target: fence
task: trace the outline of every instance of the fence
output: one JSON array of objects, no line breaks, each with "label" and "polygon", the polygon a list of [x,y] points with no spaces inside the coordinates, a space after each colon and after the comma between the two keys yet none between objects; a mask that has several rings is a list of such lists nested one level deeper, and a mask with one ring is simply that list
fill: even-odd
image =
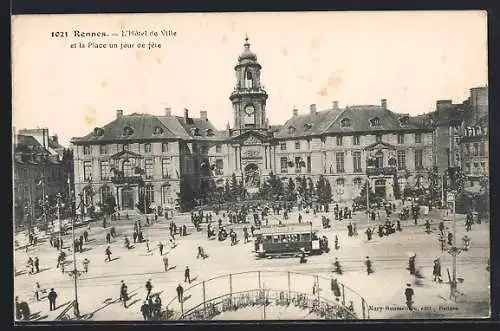
[{"label": "fence", "polygon": [[70,311],[73,307],[74,309],[75,301],[73,301],[67,305],[64,309],[55,319],[55,321],[65,321],[72,320],[74,316],[74,313],[71,313]]},{"label": "fence", "polygon": [[[286,295],[289,301],[298,294],[307,295],[307,301],[311,308],[321,302],[334,306],[338,310],[352,312],[348,318],[368,319],[369,315],[366,300],[350,288],[337,281],[340,293],[335,293],[332,289],[332,279],[316,275],[282,271],[250,271],[223,275],[209,279],[196,284],[184,290],[183,299],[179,301],[177,296],[168,302],[166,307],[168,319],[184,319],[190,316],[202,306],[220,304],[224,299],[233,300],[232,296],[238,296],[243,293],[255,297],[255,291],[266,291],[273,296]],[[324,316],[334,316],[329,313]]]}]

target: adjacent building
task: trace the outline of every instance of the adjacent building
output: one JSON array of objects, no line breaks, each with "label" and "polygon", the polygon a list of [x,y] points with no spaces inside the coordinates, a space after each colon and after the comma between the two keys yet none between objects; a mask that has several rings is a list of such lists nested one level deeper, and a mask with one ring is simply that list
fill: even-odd
[{"label": "adjacent building", "polygon": [[[391,110],[386,98],[374,105],[357,105],[341,107],[336,100],[325,110],[312,103],[307,111],[292,110],[290,118],[282,125],[274,126],[268,124],[266,103],[269,96],[261,81],[261,69],[256,54],[252,52],[247,37],[243,50],[235,66],[236,83],[229,97],[233,111],[233,125],[219,131],[209,121],[207,111],[201,111],[196,119],[185,109],[182,117],[174,115],[168,107],[161,116],[135,113],[127,115],[118,109],[115,119],[85,136],[72,139],[74,155],[75,190],[80,193],[91,185],[98,194],[93,198],[101,202],[108,196],[114,197],[120,209],[133,209],[142,194],[151,205],[170,207],[185,195],[205,190],[209,185],[223,186],[234,174],[250,194],[256,192],[272,171],[284,181],[299,176],[311,177],[315,181],[322,175],[330,181],[334,201],[348,201],[358,196],[366,181],[379,197],[394,200],[396,191],[402,192],[406,185],[424,184],[429,169],[438,164],[448,168],[450,162],[460,162],[453,155],[460,147],[449,145],[449,138],[442,138],[443,132],[455,138],[455,130],[450,131],[450,122],[443,120],[443,129],[438,130],[428,123],[436,117],[422,116],[413,117]],[[440,101],[436,111],[438,119],[454,117],[447,111],[450,101]]]}]

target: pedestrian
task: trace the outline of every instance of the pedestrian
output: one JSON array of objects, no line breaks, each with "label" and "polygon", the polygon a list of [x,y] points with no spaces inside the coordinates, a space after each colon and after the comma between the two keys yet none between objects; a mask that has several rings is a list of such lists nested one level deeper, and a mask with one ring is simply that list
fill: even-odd
[{"label": "pedestrian", "polygon": [[372,263],[370,259],[369,256],[366,256],[365,264],[367,269],[367,273],[369,276],[372,272],[373,274]]},{"label": "pedestrian", "polygon": [[406,288],[404,293],[406,298],[406,302],[408,309],[413,311],[413,303],[412,298],[413,300],[414,291],[411,287],[411,284],[407,283],[407,288]]},{"label": "pedestrian", "polygon": [[35,270],[35,273],[39,273],[39,258],[36,256],[33,262]]},{"label": "pedestrian", "polygon": [[39,283],[40,282],[36,282],[34,288],[34,296],[36,300],[36,301],[40,301],[40,297],[41,287]]},{"label": "pedestrian", "polygon": [[451,245],[449,246],[453,245],[453,235],[450,231],[447,236],[448,245]]},{"label": "pedestrian", "polygon": [[48,295],[49,305],[49,310],[52,311],[56,309],[56,302],[57,294],[54,290],[52,287]]},{"label": "pedestrian", "polygon": [[88,242],[88,232],[86,229],[83,234],[84,240],[86,242]]},{"label": "pedestrian", "polygon": [[191,283],[190,274],[190,270],[188,266],[187,265],[184,273],[184,282],[186,282],[186,280],[189,284]]},{"label": "pedestrian", "polygon": [[138,235],[137,231],[134,231],[133,234],[133,239],[134,245],[136,243]]},{"label": "pedestrian", "polygon": [[146,300],[149,298],[151,291],[153,287],[151,283],[151,279],[148,279],[148,280],[145,285],[147,291]]},{"label": "pedestrian", "polygon": [[86,273],[88,273],[88,266],[90,261],[86,258],[85,258],[82,262],[85,274]]},{"label": "pedestrian", "polygon": [[122,280],[121,292],[120,293],[120,298],[123,302],[124,308],[127,308],[127,302],[129,298],[128,295],[127,290],[128,288]]},{"label": "pedestrian", "polygon": [[444,223],[442,220],[439,225],[439,230],[441,235],[444,235]]},{"label": "pedestrian", "polygon": [[416,254],[413,254],[409,259],[409,268],[410,275],[415,275],[416,269],[415,261],[416,259]]},{"label": "pedestrian", "polygon": [[334,242],[335,249],[338,250],[340,248],[339,244],[339,240],[337,235],[335,235]]},{"label": "pedestrian", "polygon": [[331,289],[334,294],[336,301],[339,301],[340,299],[341,293],[339,285],[337,279],[331,279]]},{"label": "pedestrian", "polygon": [[343,274],[341,266],[339,260],[338,262],[338,258],[335,258],[334,267],[334,272],[341,275]]},{"label": "pedestrian", "polygon": [[105,262],[110,261],[111,261],[111,257],[112,253],[110,249],[110,246],[108,246],[105,251],[105,255],[107,256],[105,260]]},{"label": "pedestrian", "polygon": [[176,288],[178,300],[180,302],[184,301],[183,300],[183,290],[184,290],[180,283],[179,283],[178,287]]},{"label": "pedestrian", "polygon": [[163,256],[163,260],[164,268],[165,271],[168,271],[168,257],[166,252]]},{"label": "pedestrian", "polygon": [[163,250],[164,246],[162,242],[159,242],[158,245],[160,256],[164,255],[163,254]]},{"label": "pedestrian", "polygon": [[149,316],[149,309],[148,302],[145,300],[143,303],[143,304],[140,309],[143,316],[144,320],[148,320]]},{"label": "pedestrian", "polygon": [[434,281],[442,282],[441,273],[441,267],[439,259],[435,259],[437,260],[434,260],[433,271]]},{"label": "pedestrian", "polygon": [[108,232],[106,235],[106,243],[109,244],[111,243],[111,234]]},{"label": "pedestrian", "polygon": [[352,227],[353,232],[353,236],[357,237],[358,235],[356,224],[355,222]]}]

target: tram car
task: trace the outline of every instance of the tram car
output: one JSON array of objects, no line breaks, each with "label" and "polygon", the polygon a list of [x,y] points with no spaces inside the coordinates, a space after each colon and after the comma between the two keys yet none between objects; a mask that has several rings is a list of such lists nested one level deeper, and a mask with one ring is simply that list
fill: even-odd
[{"label": "tram car", "polygon": [[302,249],[308,255],[322,254],[324,252],[328,252],[328,244],[327,237],[318,237],[318,230],[312,230],[310,226],[300,226],[274,227],[266,227],[255,231],[255,254],[257,258],[290,257],[298,256]]}]

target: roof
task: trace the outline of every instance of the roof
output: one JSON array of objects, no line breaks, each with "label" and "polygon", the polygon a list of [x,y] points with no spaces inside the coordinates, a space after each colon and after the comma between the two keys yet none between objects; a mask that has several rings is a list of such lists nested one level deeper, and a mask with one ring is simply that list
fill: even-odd
[{"label": "roof", "polygon": [[[226,139],[228,135],[216,129],[210,121],[204,119],[176,116],[159,116],[148,114],[133,113],[129,115],[124,115],[103,126],[102,128],[95,128],[94,131],[82,137],[76,137],[72,139],[72,143],[89,143],[115,141],[127,141],[167,139],[183,139],[187,140],[191,139],[210,140],[215,140]],[[124,135],[127,128],[131,128],[131,134]],[[195,129],[198,129],[198,135],[195,135]],[[209,135],[211,131],[214,135]]]},{"label": "roof", "polygon": [[[405,114],[398,114],[381,106],[373,105],[362,105],[358,106],[348,106],[342,113],[329,127],[324,133],[338,133],[361,132],[390,131],[396,131],[412,129],[420,129],[424,127],[409,120],[409,116]],[[380,125],[376,126],[371,125],[370,121],[375,118],[379,118]],[[407,117],[408,119],[407,125],[402,125],[400,121],[402,117]],[[342,127],[343,119],[349,120],[350,125],[346,127]]]},{"label": "roof", "polygon": [[[341,134],[358,132],[397,131],[403,131],[421,129],[425,129],[421,121],[414,121],[406,114],[399,114],[392,111],[376,105],[361,105],[357,106],[350,106],[343,109],[331,109],[302,115],[292,116],[279,130],[275,135],[276,138],[281,139],[297,138],[307,136],[315,136],[327,134]],[[380,122],[380,126],[370,126],[370,119],[378,118]],[[407,125],[401,125],[400,118],[407,117],[408,119]],[[342,124],[344,119],[349,120],[349,126],[343,126]],[[289,131],[292,126],[294,131]]]},{"label": "roof", "polygon": [[287,226],[281,226],[263,227],[259,230],[256,230],[255,234],[261,234],[265,235],[270,234],[274,235],[283,234],[304,233],[305,232],[318,232],[318,230],[311,230],[311,225],[307,223],[305,224],[299,224]]},{"label": "roof", "polygon": [[17,135],[17,145],[20,146],[20,145],[37,147],[42,148],[42,146],[33,136],[27,135]]},{"label": "roof", "polygon": [[[282,125],[274,136],[279,139],[282,138],[291,138],[315,135],[319,135],[323,133],[334,120],[342,113],[342,109],[332,109],[323,111],[301,115],[293,116]],[[293,132],[289,131],[291,127],[295,128]]]}]

